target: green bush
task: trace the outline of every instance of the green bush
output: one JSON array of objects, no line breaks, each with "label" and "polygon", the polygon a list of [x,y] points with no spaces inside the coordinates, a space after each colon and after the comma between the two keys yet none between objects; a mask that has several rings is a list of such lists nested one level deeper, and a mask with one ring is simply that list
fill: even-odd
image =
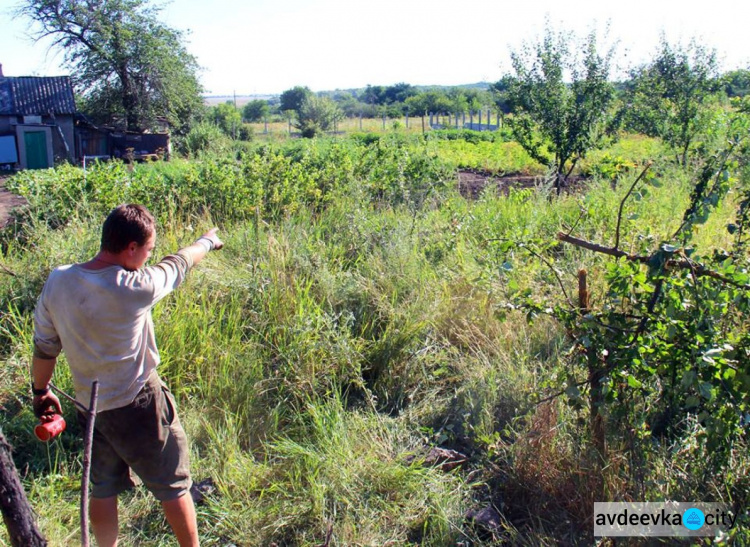
[{"label": "green bush", "polygon": [[186,156],[196,158],[205,154],[226,152],[230,147],[230,140],[226,133],[217,125],[211,122],[201,122],[191,128],[187,135],[179,142],[177,147],[180,152]]}]

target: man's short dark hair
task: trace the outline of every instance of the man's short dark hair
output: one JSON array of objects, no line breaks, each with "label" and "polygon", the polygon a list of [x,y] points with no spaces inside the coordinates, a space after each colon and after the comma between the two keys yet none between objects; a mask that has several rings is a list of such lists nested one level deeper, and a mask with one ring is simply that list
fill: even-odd
[{"label": "man's short dark hair", "polygon": [[114,209],[107,217],[102,227],[101,250],[117,254],[126,249],[131,242],[135,242],[140,246],[144,246],[155,230],[155,221],[153,216],[146,207],[136,204],[123,204]]}]

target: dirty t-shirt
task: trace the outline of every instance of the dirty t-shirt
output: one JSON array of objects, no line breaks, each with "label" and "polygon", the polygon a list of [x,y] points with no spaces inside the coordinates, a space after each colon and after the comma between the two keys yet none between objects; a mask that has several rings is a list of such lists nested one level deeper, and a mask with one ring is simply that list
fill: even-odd
[{"label": "dirty t-shirt", "polygon": [[87,269],[78,264],[57,267],[50,275],[39,298],[35,312],[34,354],[43,358],[57,357],[63,350],[71,370],[77,401],[85,407],[89,406],[93,380],[98,380],[97,412],[125,406],[132,402],[160,361],[156,344],[151,309],[160,300],[181,284],[192,265],[190,253],[178,252],[161,260],[158,264],[135,271],[130,271],[115,265],[96,270]]}]

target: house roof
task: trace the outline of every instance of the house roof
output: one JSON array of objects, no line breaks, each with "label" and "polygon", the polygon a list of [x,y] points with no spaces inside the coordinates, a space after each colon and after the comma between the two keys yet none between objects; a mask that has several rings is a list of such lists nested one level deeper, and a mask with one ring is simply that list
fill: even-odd
[{"label": "house roof", "polygon": [[76,110],[75,102],[70,77],[66,76],[58,77],[0,77],[0,115],[46,115],[51,112],[55,114],[74,114]]}]

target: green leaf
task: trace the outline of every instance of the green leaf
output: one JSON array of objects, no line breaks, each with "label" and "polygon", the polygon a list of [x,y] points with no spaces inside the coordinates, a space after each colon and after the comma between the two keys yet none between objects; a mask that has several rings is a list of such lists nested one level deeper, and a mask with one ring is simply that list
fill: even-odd
[{"label": "green leaf", "polygon": [[643,384],[636,378],[632,376],[628,376],[627,378],[627,382],[630,388],[637,388],[642,387]]},{"label": "green leaf", "polygon": [[730,368],[726,368],[723,372],[722,376],[724,380],[730,380],[734,379],[737,373],[734,369]]},{"label": "green leaf", "polygon": [[579,387],[576,385],[571,385],[566,388],[565,393],[572,399],[580,399],[580,395],[581,396]]},{"label": "green leaf", "polygon": [[715,389],[713,385],[707,382],[699,382],[699,392],[702,397],[710,401],[714,399],[715,393]]},{"label": "green leaf", "polygon": [[695,381],[697,377],[697,374],[695,370],[687,370],[683,375],[681,382],[682,387],[686,388],[692,385]]}]

